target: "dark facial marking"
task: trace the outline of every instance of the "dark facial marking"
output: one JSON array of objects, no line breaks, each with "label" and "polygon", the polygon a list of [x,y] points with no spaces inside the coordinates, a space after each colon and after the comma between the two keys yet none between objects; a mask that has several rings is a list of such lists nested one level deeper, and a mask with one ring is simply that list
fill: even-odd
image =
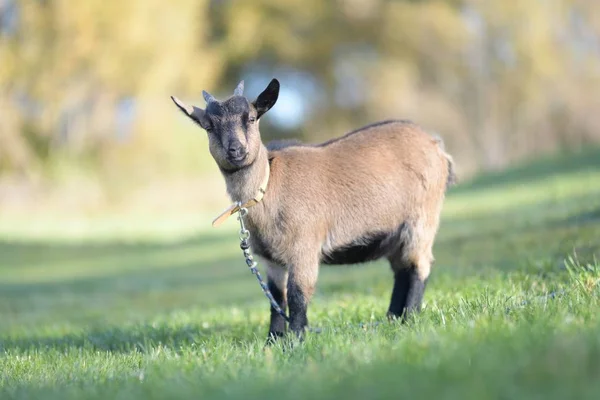
[{"label": "dark facial marking", "polygon": [[246,98],[241,96],[234,96],[222,102],[212,102],[208,104],[206,112],[207,118],[211,123],[211,132],[215,140],[220,142],[220,146],[223,150],[226,158],[229,165],[219,165],[220,169],[225,172],[234,172],[247,166],[247,159],[249,150],[248,145],[248,126],[247,122],[250,111],[250,104]]},{"label": "dark facial marking", "polygon": [[240,116],[245,113],[249,113],[250,109],[249,103],[247,99],[243,97],[239,96],[234,96],[222,102],[213,102],[209,103],[206,109],[207,114],[212,117],[215,117],[219,119],[227,119],[235,117]]},{"label": "dark facial marking", "polygon": [[225,109],[221,103],[217,102],[212,102],[207,105],[206,112],[208,116],[213,117],[220,118],[224,115],[225,111]]}]

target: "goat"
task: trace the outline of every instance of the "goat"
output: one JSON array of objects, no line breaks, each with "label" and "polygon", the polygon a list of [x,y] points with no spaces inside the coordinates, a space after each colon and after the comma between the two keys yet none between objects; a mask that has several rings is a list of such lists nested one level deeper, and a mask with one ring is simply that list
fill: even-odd
[{"label": "goat", "polygon": [[[186,105],[176,98],[171,98],[182,112],[207,131],[210,152],[225,179],[227,191],[232,201],[245,203],[250,199],[247,220],[252,249],[267,263],[268,286],[276,301],[283,310],[289,309],[289,329],[301,338],[308,324],[307,307],[315,289],[320,264],[350,264],[388,258],[394,275],[394,282],[387,316],[405,321],[414,313],[420,311],[425,288],[433,260],[432,249],[447,188],[455,180],[452,157],[445,152],[441,139],[431,136],[410,121],[392,120],[375,123],[320,144],[303,144],[299,142],[281,142],[265,146],[260,137],[259,120],[277,101],[280,85],[274,78],[253,103],[243,96],[243,81],[237,86],[232,97],[220,102],[203,90],[206,109]],[[267,342],[285,336],[287,329],[285,319],[272,308]],[[237,206],[225,213],[224,218],[236,211]]]}]

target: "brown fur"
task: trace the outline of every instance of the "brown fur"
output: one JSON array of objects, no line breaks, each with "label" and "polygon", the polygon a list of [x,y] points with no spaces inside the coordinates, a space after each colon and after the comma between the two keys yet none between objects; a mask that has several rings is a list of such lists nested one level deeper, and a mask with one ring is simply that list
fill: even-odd
[{"label": "brown fur", "polygon": [[[426,133],[415,124],[405,121],[384,121],[358,130],[319,145],[305,145],[294,143],[274,146],[271,152],[261,142],[247,165],[233,172],[223,170],[228,192],[233,201],[244,201],[253,197],[264,178],[266,162],[270,163],[270,178],[263,201],[248,210],[248,226],[254,251],[269,261],[269,282],[279,288],[290,308],[290,328],[299,335],[307,325],[306,308],[315,289],[320,263],[332,255],[355,250],[353,257],[369,252],[367,259],[388,258],[398,281],[404,270],[414,271],[410,278],[422,289],[395,289],[389,313],[393,317],[404,316],[418,309],[433,260],[432,250],[447,186],[454,181],[451,157],[444,151],[441,140]],[[221,154],[211,144],[211,152]]]},{"label": "brown fur", "polygon": [[[421,258],[432,261],[431,248],[437,229],[448,176],[448,157],[431,137],[414,125],[398,122],[367,129],[323,147],[292,147],[270,153],[268,157],[271,161],[271,176],[263,202],[249,210],[249,218],[252,228],[260,233],[262,240],[268,242],[274,251],[274,257],[289,266],[297,257],[319,259],[322,252],[347,245],[357,238],[376,232],[391,232],[405,222],[411,227],[412,234],[403,252],[405,258],[416,261]],[[246,185],[228,180],[228,186],[246,187],[246,197],[255,190],[262,178],[260,167],[245,177]],[[259,158],[263,163],[267,157],[263,156]],[[422,274],[427,277],[426,266]]]}]

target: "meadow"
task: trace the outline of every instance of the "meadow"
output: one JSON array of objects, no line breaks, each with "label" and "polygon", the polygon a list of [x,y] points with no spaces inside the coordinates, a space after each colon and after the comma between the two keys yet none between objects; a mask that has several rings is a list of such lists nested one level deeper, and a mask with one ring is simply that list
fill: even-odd
[{"label": "meadow", "polygon": [[436,263],[426,292],[424,310],[411,324],[389,323],[385,319],[392,283],[391,272],[384,261],[361,266],[321,268],[318,289],[308,313],[311,325],[322,331],[308,334],[303,344],[263,348],[268,326],[268,303],[241,258],[233,219],[225,229],[202,232],[176,241],[103,239],[79,242],[19,238],[5,234],[0,240],[0,399],[54,399],[263,398],[318,399],[322,398],[551,399],[600,398],[600,150],[594,149],[578,153],[548,158],[459,184],[448,195],[435,249]]}]

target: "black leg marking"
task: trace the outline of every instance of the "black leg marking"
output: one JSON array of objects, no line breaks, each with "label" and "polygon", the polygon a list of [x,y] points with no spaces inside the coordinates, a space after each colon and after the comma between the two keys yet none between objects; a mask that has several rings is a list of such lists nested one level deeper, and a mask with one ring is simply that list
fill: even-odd
[{"label": "black leg marking", "polygon": [[418,274],[416,268],[413,267],[409,268],[403,268],[395,272],[393,290],[390,305],[388,312],[388,317],[393,318],[401,317],[404,322],[414,313],[420,311],[427,280],[422,280]]},{"label": "black leg marking", "polygon": [[[286,330],[286,322],[284,318],[271,306],[270,326],[267,341],[267,345],[272,344],[278,339],[284,337]],[[286,301],[282,291],[273,281],[269,279],[268,283],[268,287],[278,305],[285,311],[287,307]]]},{"label": "black leg marking", "polygon": [[287,294],[289,307],[290,329],[301,339],[308,324],[307,313],[307,306],[308,306],[305,294],[300,286],[295,281],[294,276],[291,272],[288,279],[288,290]]},{"label": "black leg marking", "polygon": [[403,268],[394,273],[394,283],[391,300],[388,312],[388,317],[394,318],[395,317],[401,317],[406,305],[407,296],[410,286],[410,270]]},{"label": "black leg marking", "polygon": [[405,310],[403,317],[405,321],[413,315],[421,311],[422,302],[427,282],[427,279],[423,280],[420,278],[416,272],[413,272],[411,279],[411,286],[408,292],[406,301]]}]

